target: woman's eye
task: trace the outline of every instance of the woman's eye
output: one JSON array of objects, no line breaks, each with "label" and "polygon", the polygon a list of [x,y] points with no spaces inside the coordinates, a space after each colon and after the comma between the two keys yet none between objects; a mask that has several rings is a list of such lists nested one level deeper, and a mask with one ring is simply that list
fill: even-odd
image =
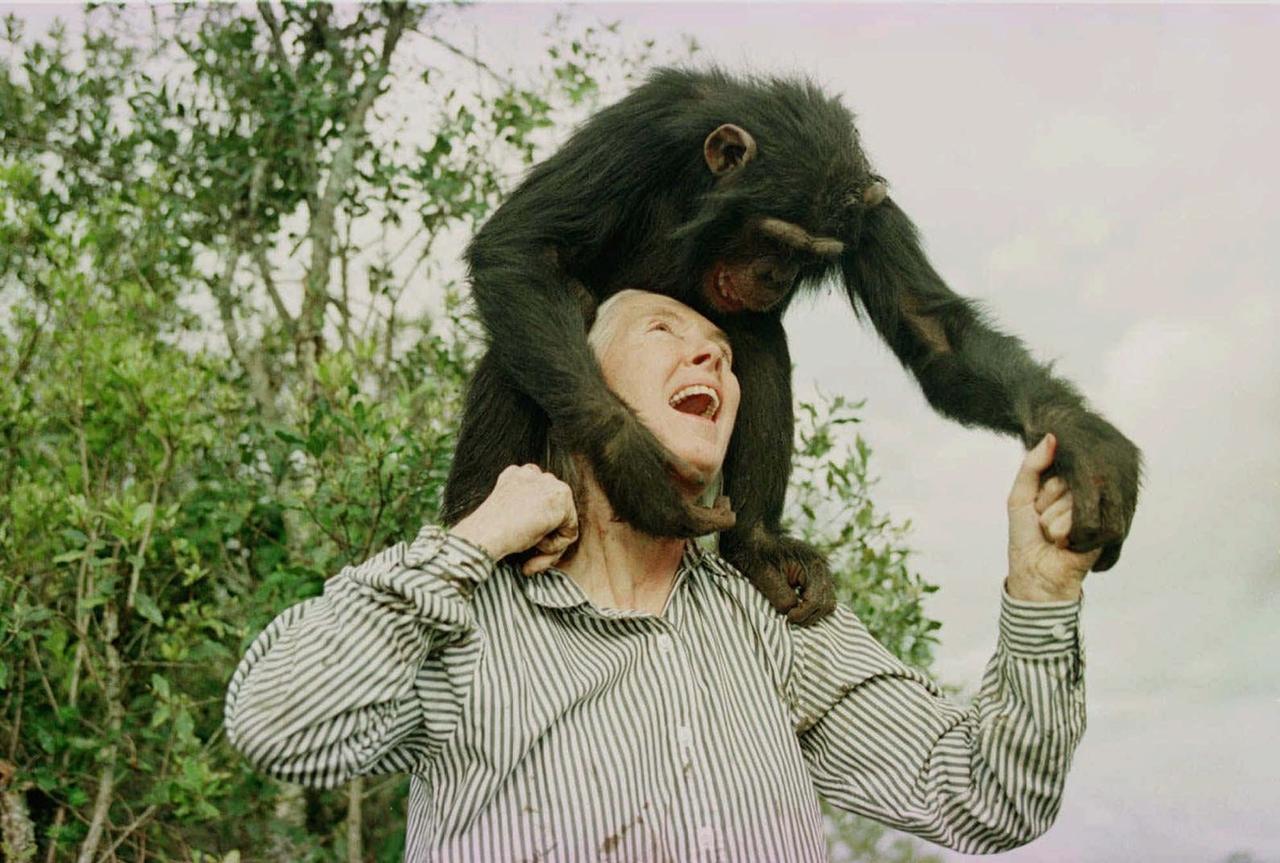
[{"label": "woman's eye", "polygon": [[669,333],[673,332],[668,324],[659,321],[652,324],[649,331],[660,331]]}]

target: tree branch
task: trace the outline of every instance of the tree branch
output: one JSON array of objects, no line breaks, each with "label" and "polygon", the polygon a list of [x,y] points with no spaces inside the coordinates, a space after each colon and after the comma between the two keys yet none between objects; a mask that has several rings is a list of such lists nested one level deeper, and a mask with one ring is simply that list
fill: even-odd
[{"label": "tree branch", "polygon": [[258,406],[270,417],[276,414],[274,393],[264,365],[258,353],[246,349],[241,341],[238,326],[235,319],[235,302],[231,290],[241,254],[239,249],[233,247],[229,254],[222,278],[209,280],[210,289],[216,301],[230,352],[237,363],[249,377],[251,391]]},{"label": "tree branch", "polygon": [[304,380],[310,382],[314,374],[315,363],[323,347],[322,334],[333,250],[337,206],[354,173],[357,146],[365,134],[368,113],[379,93],[379,89],[389,69],[391,58],[408,22],[409,8],[404,3],[388,6],[388,23],[380,55],[375,64],[368,68],[356,99],[345,119],[343,133],[332,160],[324,188],[312,213],[309,235],[311,243],[311,260],[305,280],[305,292],[297,335],[297,339]]},{"label": "tree branch", "polygon": [[283,42],[283,32],[280,24],[271,8],[270,3],[263,0],[256,5],[260,15],[270,31],[272,38],[272,50],[279,65],[292,83],[297,84],[296,74],[286,52]]},{"label": "tree branch", "polygon": [[347,838],[347,863],[362,863],[363,859],[362,834],[362,805],[364,782],[362,777],[356,777],[348,783],[348,807],[346,824]]},{"label": "tree branch", "polygon": [[251,253],[253,260],[257,267],[265,289],[279,318],[287,333],[292,337],[296,331],[296,321],[290,314],[284,304],[275,282],[270,263],[266,256],[265,250],[262,245],[256,245]]},{"label": "tree branch", "polygon": [[467,61],[506,87],[514,86],[511,79],[497,72],[484,61],[477,56],[465,51],[437,34],[425,32],[414,27],[414,31],[428,40],[442,47],[456,56]]},{"label": "tree branch", "polygon": [[122,662],[115,643],[118,637],[118,614],[114,600],[108,600],[103,609],[104,649],[107,666],[107,676],[104,696],[108,716],[107,743],[99,756],[102,766],[88,831],[80,849],[76,863],[93,863],[103,836],[113,798],[118,750],[117,740],[122,730],[125,709],[121,700]]}]

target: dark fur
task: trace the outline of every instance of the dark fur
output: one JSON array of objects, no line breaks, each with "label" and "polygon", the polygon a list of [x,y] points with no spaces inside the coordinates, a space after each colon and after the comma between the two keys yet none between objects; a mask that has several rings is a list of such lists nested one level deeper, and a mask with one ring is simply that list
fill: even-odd
[{"label": "dark fur", "polygon": [[[721,549],[781,610],[796,606],[795,585],[805,585],[792,619],[812,619],[830,609],[834,601],[824,560],[811,549],[781,534],[780,522],[789,472],[793,425],[789,360],[781,318],[796,291],[815,287],[831,276],[842,278],[856,310],[866,315],[921,386],[934,409],[961,422],[1019,436],[1028,447],[1050,430],[1060,439],[1055,469],[1071,483],[1076,504],[1073,549],[1106,548],[1094,569],[1113,566],[1132,518],[1139,485],[1140,453],[1124,436],[1090,410],[1072,386],[1032,359],[1019,341],[992,328],[973,303],[954,294],[928,264],[912,223],[890,198],[868,207],[861,197],[876,178],[862,152],[851,112],[807,81],[731,77],[718,71],[661,70],[630,95],[595,115],[554,155],[536,167],[476,235],[467,251],[473,295],[492,344],[471,387],[453,472],[446,488],[443,520],[453,524],[485,499],[502,467],[517,461],[544,463],[549,422],[568,449],[586,454],[619,516],[655,535],[693,536],[722,524],[714,513],[686,505],[665,477],[668,455],[605,384],[585,340],[584,309],[571,283],[577,280],[598,301],[625,287],[638,287],[679,298],[719,323],[731,336],[744,397],[725,469],[725,484],[738,518],[722,535]],[[748,259],[759,245],[749,220],[768,215],[846,244],[840,260],[761,253],[762,266],[779,279],[777,303],[760,312],[721,313],[702,290],[704,276],[717,261]],[[754,160],[724,177],[713,176],[703,159],[703,140],[724,122],[747,129],[759,147]]]}]

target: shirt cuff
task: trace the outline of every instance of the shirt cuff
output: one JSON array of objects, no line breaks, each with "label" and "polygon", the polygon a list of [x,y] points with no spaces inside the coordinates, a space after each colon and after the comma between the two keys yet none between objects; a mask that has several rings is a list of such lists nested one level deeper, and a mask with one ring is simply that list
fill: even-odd
[{"label": "shirt cuff", "polygon": [[405,551],[404,564],[408,567],[418,569],[429,568],[432,572],[448,581],[467,596],[475,586],[484,582],[493,572],[495,561],[479,546],[438,526],[429,524],[423,527]]},{"label": "shirt cuff", "polygon": [[1023,656],[1053,656],[1079,649],[1079,624],[1084,594],[1077,600],[1033,601],[1014,599],[1002,585],[1002,602],[999,628],[1002,640],[1012,653]]}]

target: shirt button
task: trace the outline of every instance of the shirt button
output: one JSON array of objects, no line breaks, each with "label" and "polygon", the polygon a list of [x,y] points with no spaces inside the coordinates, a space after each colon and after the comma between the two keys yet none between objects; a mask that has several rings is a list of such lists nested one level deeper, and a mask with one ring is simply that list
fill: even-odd
[{"label": "shirt button", "polygon": [[1057,623],[1052,627],[1050,631],[1054,638],[1060,640],[1065,640],[1068,635],[1067,627],[1062,623]]},{"label": "shirt button", "polygon": [[688,749],[692,748],[694,741],[694,736],[691,728],[685,725],[681,725],[677,730],[677,739],[682,748]]},{"label": "shirt button", "polygon": [[657,635],[657,644],[660,650],[666,653],[670,653],[674,647],[672,637],[664,632]]},{"label": "shirt button", "polygon": [[704,826],[698,829],[698,842],[702,851],[709,852],[713,850],[715,846],[715,835],[713,829],[709,826]]}]

